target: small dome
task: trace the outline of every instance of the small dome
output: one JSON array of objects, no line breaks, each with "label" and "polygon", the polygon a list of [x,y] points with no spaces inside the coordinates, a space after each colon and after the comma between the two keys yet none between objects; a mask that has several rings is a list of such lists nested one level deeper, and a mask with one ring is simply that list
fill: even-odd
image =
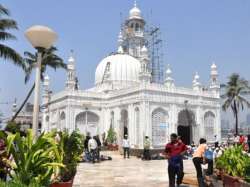
[{"label": "small dome", "polygon": [[116,81],[135,82],[139,82],[140,62],[135,58],[129,55],[125,54],[118,53],[107,57],[102,60],[99,64],[96,69],[95,76],[95,84],[100,84],[102,81],[106,67],[108,63],[110,64],[109,71],[109,81]]},{"label": "small dome", "polygon": [[50,79],[48,75],[47,74],[44,78],[44,81],[49,81],[49,79]]},{"label": "small dome", "polygon": [[166,71],[166,74],[169,75],[172,73],[171,69],[168,68]]},{"label": "small dome", "polygon": [[214,62],[211,66],[211,69],[216,69],[217,67]]},{"label": "small dome", "polygon": [[129,14],[129,18],[131,19],[135,18],[139,19],[143,18],[141,16],[141,12],[139,8],[138,9],[135,1],[134,6],[130,11]]},{"label": "small dome", "polygon": [[75,60],[71,55],[68,60],[69,63],[74,63],[75,61]]},{"label": "small dome", "polygon": [[169,76],[173,73],[172,72],[170,68],[170,65],[168,64],[166,72],[166,75]]},{"label": "small dome", "polygon": [[148,50],[145,45],[144,45],[141,50],[142,53],[147,53],[148,51]]},{"label": "small dome", "polygon": [[198,74],[198,72],[196,72],[194,78],[196,80],[198,80],[200,78]]}]

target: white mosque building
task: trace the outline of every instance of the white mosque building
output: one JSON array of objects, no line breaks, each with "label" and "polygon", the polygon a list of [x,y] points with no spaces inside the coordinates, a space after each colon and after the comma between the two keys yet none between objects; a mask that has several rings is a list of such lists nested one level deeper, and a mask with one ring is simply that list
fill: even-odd
[{"label": "white mosque building", "polygon": [[209,85],[203,86],[199,81],[199,74],[195,73],[191,88],[185,88],[176,86],[171,75],[171,70],[169,66],[166,68],[164,83],[157,83],[152,81],[152,74],[148,64],[150,64],[149,51],[146,46],[145,29],[146,22],[143,18],[140,9],[135,5],[130,11],[118,38],[118,48],[117,53],[114,53],[101,60],[96,69],[95,76],[95,84],[91,89],[82,90],[76,88],[77,81],[75,67],[76,62],[72,54],[68,60],[67,79],[65,89],[58,93],[51,95],[49,90],[49,76],[45,78],[44,85],[42,121],[42,130],[47,131],[54,129],[67,129],[71,131],[78,129],[84,134],[88,132],[92,135],[107,133],[111,125],[117,133],[119,146],[125,134],[127,134],[132,148],[137,149],[142,149],[145,135],[150,137],[153,149],[162,148],[169,139],[169,135],[174,132],[180,135],[185,143],[189,144],[191,141],[198,142],[199,138],[204,137],[209,141],[213,141],[215,134],[220,139],[221,130],[220,123],[220,99],[217,66],[213,63],[211,67]]}]

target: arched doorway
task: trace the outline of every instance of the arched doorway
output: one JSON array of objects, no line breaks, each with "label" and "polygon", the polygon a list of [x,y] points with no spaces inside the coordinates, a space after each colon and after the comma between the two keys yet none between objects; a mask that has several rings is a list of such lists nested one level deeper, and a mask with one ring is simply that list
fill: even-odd
[{"label": "arched doorway", "polygon": [[192,127],[195,123],[195,116],[193,112],[187,109],[180,111],[178,115],[178,124],[177,131],[179,137],[180,135],[182,140],[185,144],[190,145],[193,137],[192,134]]},{"label": "arched doorway", "polygon": [[213,113],[210,111],[209,111],[205,113],[204,118],[204,123],[205,137],[208,143],[209,142],[213,142],[214,138],[214,135],[216,135],[214,130],[215,128],[215,117],[214,113]]},{"label": "arched doorway", "polygon": [[65,117],[65,113],[63,111],[60,115],[60,119],[59,128],[60,130],[64,130],[66,127]]},{"label": "arched doorway", "polygon": [[86,112],[82,112],[76,116],[76,129],[79,129],[81,133],[83,133],[85,135],[88,133],[90,133],[91,136],[94,136],[98,134],[98,130],[99,118],[95,113],[88,111],[84,111]]},{"label": "arched doorway", "polygon": [[123,139],[125,135],[128,135],[128,114],[127,110],[122,110],[121,113],[121,128],[120,126],[121,138]]}]

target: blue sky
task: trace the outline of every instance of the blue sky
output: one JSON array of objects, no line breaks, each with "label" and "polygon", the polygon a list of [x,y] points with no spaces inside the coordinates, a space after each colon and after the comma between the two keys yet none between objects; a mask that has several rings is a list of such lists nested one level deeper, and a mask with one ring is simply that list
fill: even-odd
[{"label": "blue sky", "polygon": [[[195,0],[150,0],[139,0],[137,3],[142,12],[145,19],[155,25],[160,26],[164,43],[164,61],[171,66],[176,85],[181,86],[191,86],[193,75],[195,71],[199,72],[202,83],[207,84],[209,79],[210,66],[213,60],[217,65],[219,70],[221,82],[225,82],[227,77],[233,72],[237,72],[250,81],[250,1],[246,0],[209,0],[205,1]],[[119,32],[121,21],[120,12],[124,20],[128,16],[128,12],[133,7],[133,0],[107,0],[103,1],[99,0],[84,1],[76,0],[72,1],[66,0],[55,1],[47,0],[40,1],[28,0],[23,1],[15,0],[3,0],[0,2],[11,10],[11,17],[17,21],[19,26],[19,30],[14,32],[19,40],[6,43],[21,53],[28,51],[34,52],[34,50],[26,40],[23,33],[30,26],[36,24],[41,24],[49,26],[57,32],[59,37],[56,45],[59,50],[58,55],[59,53],[66,61],[72,48],[75,52],[77,71],[80,84],[80,88],[90,88],[94,83],[94,73],[97,65],[101,59],[117,48],[117,37]],[[0,102],[6,102],[13,101],[16,96],[19,105],[30,88],[34,79],[32,78],[28,84],[24,85],[24,73],[17,67],[1,59],[0,62]],[[51,79],[51,87],[54,92],[60,91],[64,88],[66,75],[64,70],[55,71],[49,70],[48,73]],[[11,105],[0,105],[0,110],[6,115],[10,114]]]}]

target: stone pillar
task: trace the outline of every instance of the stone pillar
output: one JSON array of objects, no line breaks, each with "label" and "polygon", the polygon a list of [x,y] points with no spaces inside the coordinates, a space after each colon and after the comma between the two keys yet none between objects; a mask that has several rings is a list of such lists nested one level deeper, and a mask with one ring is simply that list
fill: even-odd
[{"label": "stone pillar", "polygon": [[178,109],[176,105],[174,104],[173,103],[171,112],[170,116],[171,114],[171,118],[170,133],[169,131],[170,135],[172,133],[177,133],[177,129],[178,123],[177,125],[178,121]]},{"label": "stone pillar", "polygon": [[214,123],[216,123],[216,127],[215,131],[217,135],[219,141],[221,141],[221,123],[220,108],[220,104],[216,104],[218,105],[216,111],[216,115],[215,113],[216,117],[215,115],[216,122]]},{"label": "stone pillar", "polygon": [[128,108],[128,136],[130,143],[130,144],[133,149],[136,142],[135,141],[135,132],[134,128],[135,128],[134,118],[134,114],[135,114],[133,109],[133,105],[129,105]]},{"label": "stone pillar", "polygon": [[201,137],[204,137],[204,124],[202,118],[202,113],[201,108],[199,105],[196,109],[196,127],[192,129],[194,129],[194,131],[192,133],[192,138],[194,142],[198,143],[198,142]]}]

